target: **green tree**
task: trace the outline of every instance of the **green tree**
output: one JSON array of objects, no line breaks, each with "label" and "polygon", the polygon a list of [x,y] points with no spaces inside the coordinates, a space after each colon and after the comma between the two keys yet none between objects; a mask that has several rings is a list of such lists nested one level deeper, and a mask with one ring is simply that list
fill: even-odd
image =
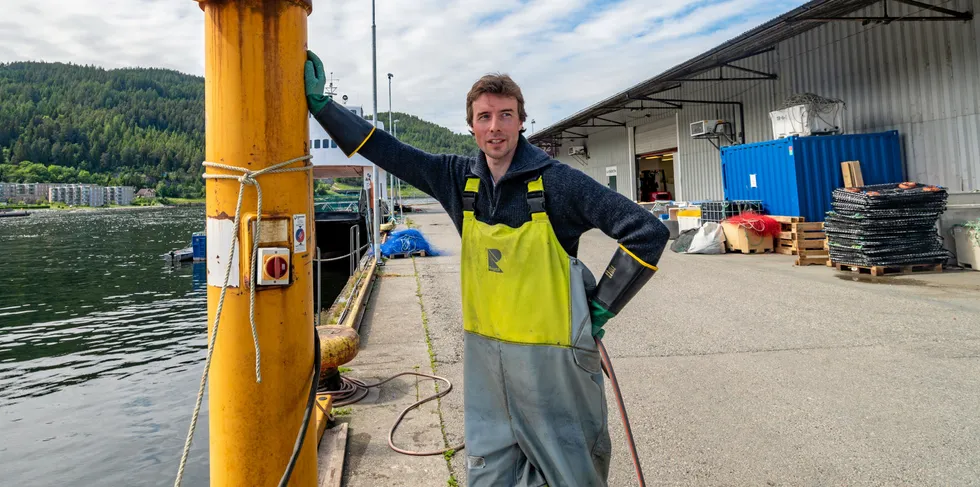
[{"label": "green tree", "polygon": [[[202,77],[186,75],[172,70],[139,68],[110,70],[67,63],[18,62],[0,65],[0,175],[5,181],[20,182],[90,183],[104,185],[115,184],[156,188],[161,196],[193,198],[202,197],[204,193],[201,162],[204,158],[204,81]],[[411,115],[397,112],[399,139],[427,152],[475,155],[478,150],[471,134],[459,134]]]}]

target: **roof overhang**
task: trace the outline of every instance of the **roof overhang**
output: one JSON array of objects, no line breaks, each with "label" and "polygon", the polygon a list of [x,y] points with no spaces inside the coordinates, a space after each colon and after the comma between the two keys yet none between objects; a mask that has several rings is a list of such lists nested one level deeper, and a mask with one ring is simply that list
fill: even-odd
[{"label": "roof overhang", "polygon": [[[619,126],[625,127],[628,121],[638,115],[650,116],[664,110],[674,111],[683,108],[683,103],[660,100],[656,95],[679,88],[686,83],[715,81],[776,80],[776,75],[746,68],[732,63],[772,51],[781,42],[799,35],[829,22],[840,21],[859,21],[865,23],[888,23],[900,21],[972,21],[973,13],[959,12],[925,3],[933,0],[890,0],[934,12],[938,15],[907,17],[889,17],[886,7],[883,17],[850,17],[854,12],[877,3],[885,3],[889,0],[814,0],[782,15],[658,75],[618,93],[552,125],[537,131],[527,139],[544,148],[558,146],[565,140],[583,139],[592,133]],[[702,76],[717,68],[720,75],[714,79]]]}]

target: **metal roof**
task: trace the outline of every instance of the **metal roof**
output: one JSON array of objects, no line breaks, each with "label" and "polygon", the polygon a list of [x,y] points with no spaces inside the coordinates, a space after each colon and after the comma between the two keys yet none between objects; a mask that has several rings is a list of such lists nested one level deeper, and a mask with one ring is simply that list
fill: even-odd
[{"label": "metal roof", "polygon": [[[813,0],[720,45],[700,55],[630,88],[614,95],[550,126],[536,132],[528,138],[533,143],[551,144],[561,139],[561,135],[569,129],[591,127],[606,127],[610,125],[595,125],[596,117],[621,111],[631,103],[642,105],[641,101],[644,97],[678,87],[684,80],[722,66],[747,72],[756,76],[773,76],[767,74],[727,64],[772,50],[778,43],[869,6],[883,0]],[[933,10],[942,11],[939,7],[926,6],[916,0],[896,0]],[[619,120],[600,119],[620,125]]]}]

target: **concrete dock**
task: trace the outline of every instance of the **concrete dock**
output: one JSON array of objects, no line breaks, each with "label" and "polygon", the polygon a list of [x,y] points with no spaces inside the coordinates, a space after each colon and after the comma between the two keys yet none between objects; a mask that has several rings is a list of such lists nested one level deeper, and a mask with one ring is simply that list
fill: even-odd
[{"label": "concrete dock", "polygon": [[[648,485],[980,485],[980,272],[969,271],[884,278],[859,277],[823,266],[794,267],[792,255],[682,255],[665,251],[659,273],[622,313],[607,324],[605,338],[628,410]],[[410,413],[394,437],[397,446],[414,450],[440,449],[462,442],[462,333],[459,284],[459,237],[448,216],[432,206],[432,212],[407,215],[443,256],[387,260],[363,318],[361,351],[347,374],[371,383],[405,371],[432,373],[450,379],[455,389],[447,396]],[[387,446],[388,431],[400,410],[435,391],[432,381],[401,377],[375,390],[343,419],[351,426],[344,477],[346,486],[466,486],[465,449],[450,458],[400,455]],[[637,485],[611,388],[606,380],[613,454],[609,486]],[[579,255],[596,275],[601,273],[617,244],[595,230],[583,236]]]}]

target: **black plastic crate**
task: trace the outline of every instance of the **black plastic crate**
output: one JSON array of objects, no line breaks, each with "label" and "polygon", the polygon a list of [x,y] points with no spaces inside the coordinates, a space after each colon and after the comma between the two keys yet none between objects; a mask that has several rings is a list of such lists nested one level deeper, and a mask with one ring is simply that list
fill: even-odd
[{"label": "black plastic crate", "polygon": [[722,200],[720,201],[704,201],[700,203],[703,223],[708,221],[719,223],[725,219],[739,215],[746,212],[751,212],[763,214],[763,204],[761,200]]}]

